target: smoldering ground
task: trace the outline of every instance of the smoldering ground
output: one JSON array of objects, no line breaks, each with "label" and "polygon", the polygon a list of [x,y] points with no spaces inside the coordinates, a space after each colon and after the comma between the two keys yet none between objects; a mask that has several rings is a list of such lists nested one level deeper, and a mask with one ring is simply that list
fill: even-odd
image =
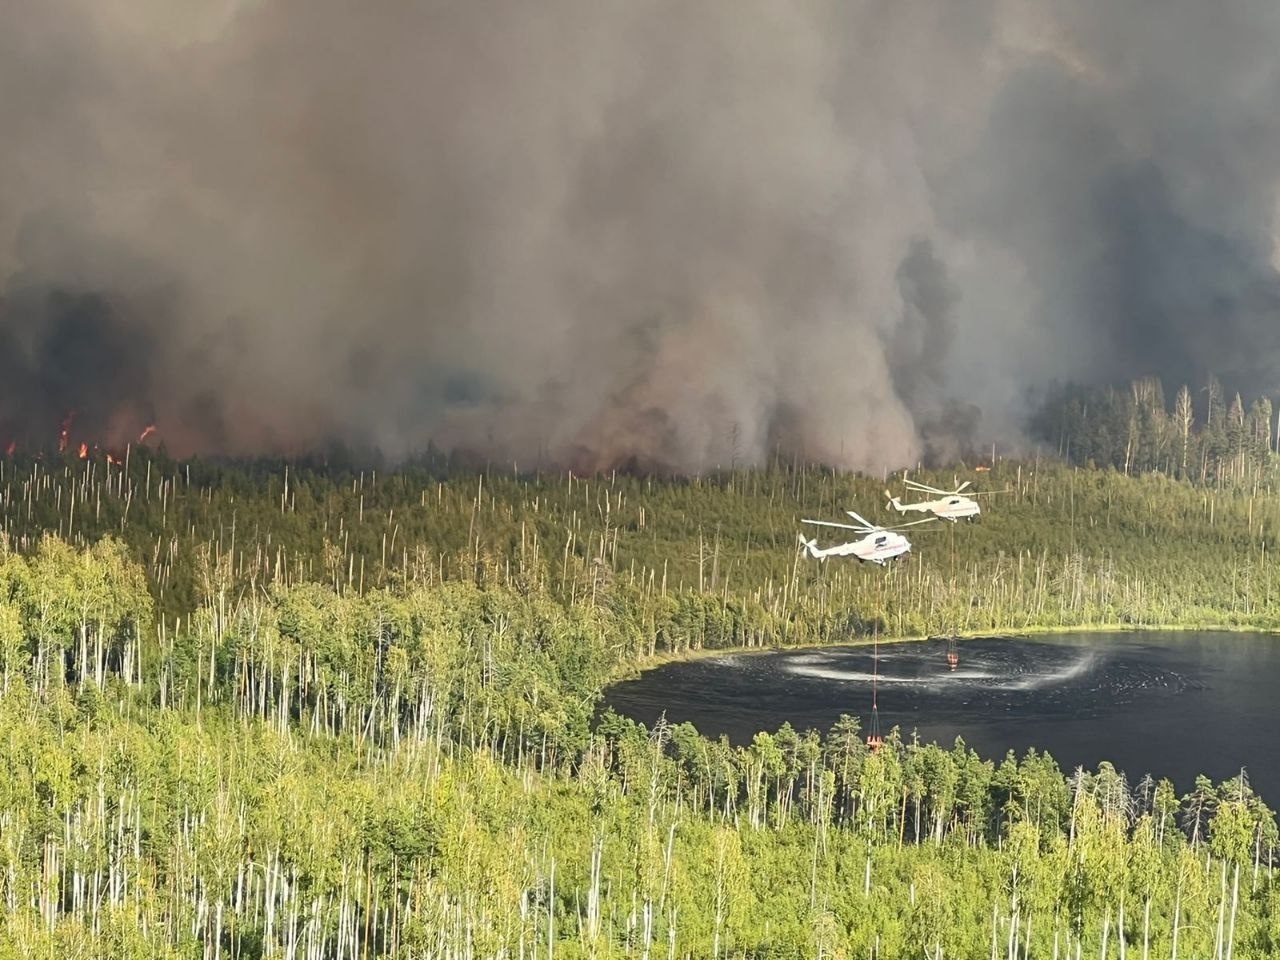
[{"label": "smoldering ground", "polygon": [[762,461],[777,449],[848,466],[877,467],[954,454],[958,441],[1015,437],[1027,386],[1052,378],[1195,377],[1210,369],[1248,391],[1275,388],[1277,347],[1275,50],[1280,13],[1267,3],[950,3],[585,0],[349,3],[344,0],[58,0],[36,5],[0,0],[0,298],[0,420],[42,434],[73,409],[84,428],[128,434],[153,417],[176,452],[295,452],[336,440],[405,454],[433,443],[500,459],[597,467],[627,462],[683,470]]}]

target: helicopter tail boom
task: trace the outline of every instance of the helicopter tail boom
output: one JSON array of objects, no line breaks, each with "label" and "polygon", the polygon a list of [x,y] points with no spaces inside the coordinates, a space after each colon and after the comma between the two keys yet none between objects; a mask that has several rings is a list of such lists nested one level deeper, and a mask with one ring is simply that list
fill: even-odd
[{"label": "helicopter tail boom", "polygon": [[893,509],[900,513],[910,512],[908,511],[923,512],[929,509],[929,505],[925,503],[912,503],[904,504],[899,497],[893,496],[887,489],[885,492]]}]

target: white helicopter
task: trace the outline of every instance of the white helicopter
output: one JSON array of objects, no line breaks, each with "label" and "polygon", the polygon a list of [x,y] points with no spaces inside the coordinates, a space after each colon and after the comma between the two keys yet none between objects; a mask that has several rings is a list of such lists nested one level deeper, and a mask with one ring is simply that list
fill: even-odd
[{"label": "white helicopter", "polygon": [[906,504],[886,490],[891,506],[900,513],[912,512],[929,513],[935,517],[953,522],[966,518],[975,520],[981,513],[981,509],[975,497],[990,495],[1007,491],[994,491],[963,493],[970,486],[971,481],[965,482],[952,491],[947,491],[909,480],[904,480],[904,485],[914,492],[932,494],[938,498]]},{"label": "white helicopter", "polygon": [[907,537],[896,531],[905,527],[933,522],[933,517],[911,522],[894,527],[883,527],[871,523],[852,510],[847,512],[857,525],[806,519],[801,521],[807,524],[853,530],[863,534],[859,539],[825,548],[819,548],[816,539],[807,539],[799,534],[799,542],[810,557],[821,560],[831,557],[851,556],[861,561],[884,565],[890,561],[904,556],[911,551],[911,544]]}]

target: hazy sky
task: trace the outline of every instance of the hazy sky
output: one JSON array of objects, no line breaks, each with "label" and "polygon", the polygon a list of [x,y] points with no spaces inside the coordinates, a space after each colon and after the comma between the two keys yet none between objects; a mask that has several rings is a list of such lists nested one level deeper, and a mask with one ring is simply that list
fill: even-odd
[{"label": "hazy sky", "polygon": [[175,451],[299,451],[335,438],[405,454],[433,442],[502,459],[604,468],[628,460],[682,470],[764,459],[775,449],[871,469],[953,449],[957,437],[1015,439],[1028,389],[1052,379],[1197,378],[1210,369],[1246,391],[1274,391],[1280,381],[1280,282],[1276,269],[1280,6],[1273,3],[1107,2],[664,0],[374,0],[0,0],[0,431],[45,437],[73,409],[78,430],[115,442],[154,419]]}]

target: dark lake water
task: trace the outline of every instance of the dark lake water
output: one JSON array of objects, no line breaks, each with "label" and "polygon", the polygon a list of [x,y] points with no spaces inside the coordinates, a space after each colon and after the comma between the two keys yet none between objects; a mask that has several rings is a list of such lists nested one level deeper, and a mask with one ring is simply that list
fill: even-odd
[{"label": "dark lake water", "polygon": [[[1022,755],[1030,746],[1051,753],[1064,771],[1109,760],[1136,782],[1146,772],[1171,779],[1184,792],[1199,772],[1220,782],[1246,768],[1256,790],[1272,805],[1280,804],[1280,636],[1216,632],[1073,633],[1045,638],[990,638],[959,641],[959,668],[948,670],[945,642],[939,640],[886,645],[879,647],[878,713],[884,733],[894,726],[949,746],[958,734],[984,757],[999,760],[1009,748]],[[871,706],[872,649],[858,646],[719,656],[661,666],[607,690],[605,704],[648,725],[664,713],[672,723],[691,721],[703,733],[745,744],[757,730],[775,730],[786,720],[796,728],[826,731],[842,712],[861,717],[866,728]]]}]

